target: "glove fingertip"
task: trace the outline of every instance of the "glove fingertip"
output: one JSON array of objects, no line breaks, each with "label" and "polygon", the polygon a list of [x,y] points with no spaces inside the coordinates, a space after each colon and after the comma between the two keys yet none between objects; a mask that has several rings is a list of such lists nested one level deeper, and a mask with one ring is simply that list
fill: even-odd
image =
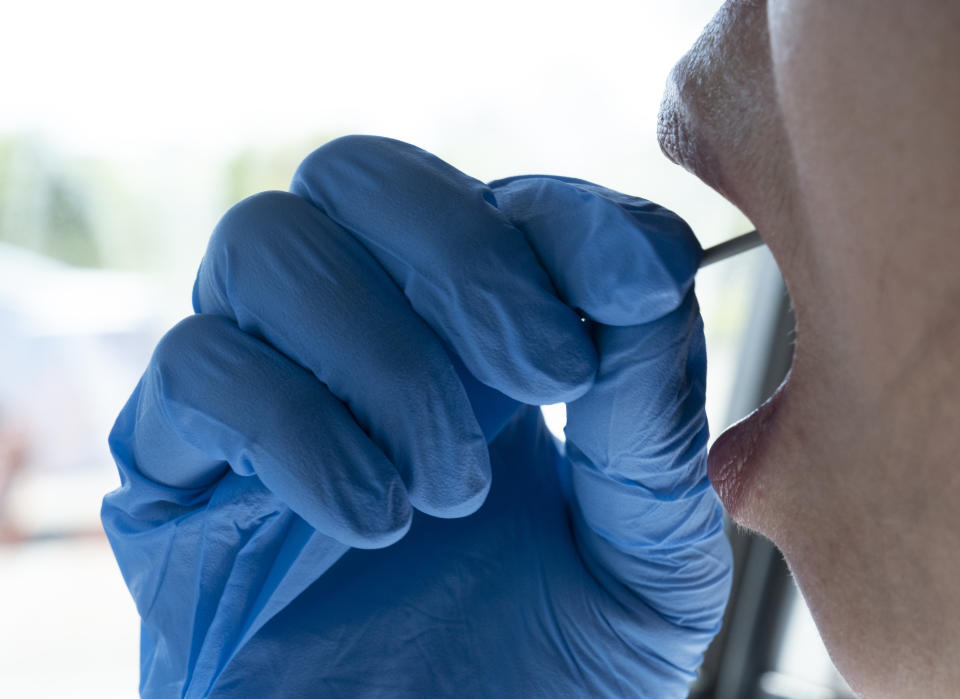
[{"label": "glove fingertip", "polygon": [[398,479],[398,486],[390,489],[385,513],[361,513],[344,529],[338,534],[331,534],[334,538],[351,547],[361,549],[374,549],[385,548],[397,542],[407,534],[412,524],[413,512],[406,490]]},{"label": "glove fingertip", "polygon": [[[554,295],[553,291],[539,289],[527,291],[527,302],[520,309],[515,319],[516,329],[510,335],[516,339],[507,359],[517,375],[512,384],[523,387],[525,396],[514,396],[526,404],[539,405],[552,404],[572,401],[586,393],[593,384],[599,364],[597,352],[590,334],[590,327],[575,310]],[[503,370],[507,372],[511,367],[505,366]]]},{"label": "glove fingertip", "polygon": [[627,326],[651,321],[668,313],[680,305],[691,287],[702,256],[702,250],[690,227],[676,214],[650,201],[620,193],[585,181],[555,176],[522,176],[491,182],[499,207],[513,224],[522,231],[548,273],[560,297],[567,303],[584,309],[591,318],[607,325]]},{"label": "glove fingertip", "polygon": [[488,496],[491,486],[491,480],[488,472],[485,477],[475,472],[466,483],[461,482],[456,485],[457,493],[451,498],[446,498],[436,503],[434,498],[429,499],[411,496],[411,502],[417,510],[434,517],[445,519],[454,519],[468,516],[479,510]]},{"label": "glove fingertip", "polygon": [[435,517],[449,519],[468,516],[481,507],[489,492],[491,484],[491,467],[487,442],[473,415],[469,414],[466,419],[452,424],[441,434],[436,435],[439,439],[438,445],[428,456],[434,463],[427,468],[414,469],[416,477],[408,486],[410,502],[417,510]]},{"label": "glove fingertip", "polygon": [[554,355],[546,357],[539,355],[522,359],[516,358],[512,359],[513,364],[506,373],[508,377],[503,389],[512,398],[527,405],[545,405],[570,402],[584,395],[593,385],[597,367],[595,353],[592,348],[585,350],[563,357]]},{"label": "glove fingertip", "polygon": [[569,367],[563,367],[558,374],[551,375],[545,375],[545,384],[542,390],[542,396],[537,404],[546,405],[557,403],[566,403],[574,401],[586,394],[594,384],[597,368],[595,353],[591,346],[591,353],[594,357],[573,357]]}]

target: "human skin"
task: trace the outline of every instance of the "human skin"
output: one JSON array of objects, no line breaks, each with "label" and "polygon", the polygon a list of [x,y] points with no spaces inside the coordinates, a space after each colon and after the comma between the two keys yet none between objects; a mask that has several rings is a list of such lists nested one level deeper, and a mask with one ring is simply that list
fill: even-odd
[{"label": "human skin", "polygon": [[960,144],[960,3],[932,0],[903,3],[890,0],[740,0],[726,3],[670,76],[661,109],[659,135],[665,153],[734,203],[752,220],[782,269],[798,322],[791,375],[771,401],[718,439],[710,454],[710,477],[735,521],[770,538],[783,551],[835,663],[854,690],[865,697],[954,696],[960,680],[960,472],[960,228],[957,218]]}]

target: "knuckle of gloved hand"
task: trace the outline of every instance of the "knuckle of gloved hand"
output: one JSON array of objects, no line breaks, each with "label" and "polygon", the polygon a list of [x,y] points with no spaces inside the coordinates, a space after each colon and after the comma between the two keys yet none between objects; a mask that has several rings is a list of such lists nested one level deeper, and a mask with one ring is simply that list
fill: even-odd
[{"label": "knuckle of gloved hand", "polygon": [[466,468],[462,474],[457,474],[458,481],[453,488],[448,485],[435,483],[429,488],[411,488],[410,495],[411,503],[420,511],[435,517],[449,519],[466,517],[474,513],[483,505],[490,491],[491,483],[486,452],[478,453],[473,460],[486,462],[482,465]]},{"label": "knuckle of gloved hand", "polygon": [[405,490],[399,484],[392,484],[383,495],[383,499],[377,506],[378,513],[365,508],[352,517],[343,529],[343,533],[337,537],[341,542],[353,547],[363,549],[375,549],[388,547],[403,538],[409,532],[413,519],[413,512]]},{"label": "knuckle of gloved hand", "polygon": [[230,322],[222,317],[203,314],[197,314],[185,318],[168,330],[158,343],[154,351],[151,363],[155,376],[159,379],[164,398],[168,400],[186,401],[186,396],[205,380],[205,368],[217,360],[217,353],[223,337],[229,330]]},{"label": "knuckle of gloved hand", "polygon": [[212,235],[209,248],[211,252],[231,256],[249,254],[256,255],[263,247],[268,245],[277,238],[277,229],[284,225],[287,214],[297,203],[299,198],[292,194],[280,191],[265,191],[247,197],[233,206],[223,215]]},{"label": "knuckle of gloved hand", "polygon": [[393,145],[400,143],[394,139],[380,136],[363,134],[349,134],[333,139],[316,149],[308,158],[321,154],[327,158],[353,159],[358,157],[362,158],[368,155],[387,155]]},{"label": "knuckle of gloved hand", "polygon": [[292,191],[298,191],[303,188],[310,194],[317,195],[322,193],[315,191],[313,185],[315,181],[324,179],[324,175],[338,173],[346,167],[351,170],[366,165],[378,166],[371,171],[372,175],[379,176],[383,174],[386,168],[396,163],[401,154],[399,146],[406,145],[394,139],[371,135],[346,135],[331,140],[316,149],[303,160],[294,175]]},{"label": "knuckle of gloved hand", "polygon": [[230,312],[230,292],[244,291],[243,274],[262,273],[265,260],[289,257],[291,247],[295,245],[293,235],[304,227],[299,224],[304,214],[310,214],[309,204],[295,195],[280,191],[266,191],[245,198],[229,209],[222,217],[213,232],[200,268],[194,293],[196,310],[203,312]]}]

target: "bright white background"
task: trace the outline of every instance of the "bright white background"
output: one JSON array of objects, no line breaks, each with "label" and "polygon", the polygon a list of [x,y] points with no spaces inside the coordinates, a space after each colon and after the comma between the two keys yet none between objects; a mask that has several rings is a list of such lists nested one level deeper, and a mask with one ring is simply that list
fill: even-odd
[{"label": "bright white background", "polygon": [[[650,0],[579,2],[290,2],[4,2],[0,14],[0,133],[9,154],[7,176],[0,180],[0,224],[18,248],[0,248],[0,354],[6,378],[0,382],[0,403],[28,443],[27,466],[0,507],[0,515],[32,544],[0,544],[0,694],[7,696],[134,697],[137,680],[137,617],[104,538],[97,534],[99,498],[119,483],[106,448],[106,433],[164,328],[189,312],[190,286],[208,236],[223,210],[241,197],[264,188],[285,188],[299,159],[328,139],[348,133],[374,133],[413,142],[482,180],[533,172],[576,176],[659,202],[688,219],[705,247],[750,227],[728,203],[661,156],[655,137],[656,113],[666,75],[720,4],[717,0]],[[711,365],[708,412],[715,429],[724,426],[756,256],[705,271],[698,281],[708,336]],[[66,178],[81,196],[99,257],[98,269],[75,270],[19,249],[28,246],[50,253],[31,232],[44,205],[37,184],[52,176]],[[51,537],[64,529],[83,534]]]}]

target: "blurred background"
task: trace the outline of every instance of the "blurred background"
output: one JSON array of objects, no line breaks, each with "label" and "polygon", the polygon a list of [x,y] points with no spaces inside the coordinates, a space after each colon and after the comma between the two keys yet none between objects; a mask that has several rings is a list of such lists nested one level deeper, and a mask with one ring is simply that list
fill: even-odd
[{"label": "blurred background", "polygon": [[[573,2],[290,2],[56,2],[5,3],[0,33],[0,427],[0,695],[14,697],[136,697],[138,676],[138,618],[99,524],[100,498],[120,483],[105,442],[108,430],[166,328],[190,312],[190,286],[210,233],[224,209],[253,192],[286,188],[299,160],[327,140],[352,132],[384,135],[415,143],[482,181],[528,172],[574,176],[659,202],[688,219],[705,247],[751,228],[731,205],[661,155],[655,137],[656,114],[666,75],[721,3],[717,0],[652,0]],[[724,630],[710,651],[693,694],[704,697],[847,697],[779,554],[768,543],[732,529],[738,575]],[[709,347],[708,411],[714,434],[751,410],[775,387],[789,363],[791,320],[781,280],[767,252],[759,250],[706,270],[697,278]],[[562,405],[545,409],[553,430],[563,429]]]}]

